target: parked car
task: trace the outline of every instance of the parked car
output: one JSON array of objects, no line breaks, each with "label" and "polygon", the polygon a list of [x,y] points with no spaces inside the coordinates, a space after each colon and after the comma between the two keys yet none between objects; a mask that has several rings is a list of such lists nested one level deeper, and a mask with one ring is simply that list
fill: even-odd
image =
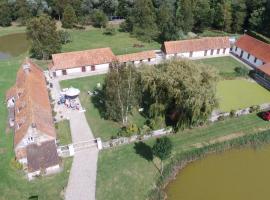
[{"label": "parked car", "polygon": [[268,112],[264,112],[262,115],[262,118],[267,121],[270,121],[270,111],[266,111]]}]

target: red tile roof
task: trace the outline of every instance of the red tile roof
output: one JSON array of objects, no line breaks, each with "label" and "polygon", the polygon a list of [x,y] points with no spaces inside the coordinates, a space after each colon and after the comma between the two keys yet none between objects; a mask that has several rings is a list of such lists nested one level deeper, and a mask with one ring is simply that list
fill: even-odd
[{"label": "red tile roof", "polygon": [[263,72],[269,76],[270,76],[270,63],[263,65],[257,68],[259,70]]},{"label": "red tile roof", "polygon": [[145,60],[149,59],[154,58],[156,57],[155,52],[156,51],[145,51],[136,53],[121,55],[117,56],[117,60],[121,63],[128,62],[136,61]]},{"label": "red tile roof", "polygon": [[164,50],[166,54],[172,54],[189,52],[200,51],[208,50],[213,49],[217,49],[230,48],[230,44],[229,37],[207,37],[199,39],[182,40],[176,41],[172,41],[164,42],[163,49]]},{"label": "red tile roof", "polygon": [[[20,128],[15,127],[14,144],[15,148],[21,141],[27,133],[29,127],[34,125],[39,133],[47,135],[51,139],[56,139],[56,134],[53,121],[52,112],[47,89],[46,82],[43,72],[40,68],[29,59],[26,59],[22,65],[17,73],[17,77],[15,86],[10,90],[8,91],[7,95],[13,90],[17,91],[12,93],[16,99],[15,102],[15,120],[16,124],[20,124]],[[29,73],[26,73],[23,68],[26,63],[30,68]],[[19,108],[20,112],[16,112]],[[20,93],[19,98],[17,97]]]},{"label": "red tile roof", "polygon": [[49,66],[50,69],[58,70],[86,66],[96,65],[110,63],[117,60],[110,48],[101,48],[99,49],[94,49],[82,51],[70,52],[57,54],[53,54],[52,56],[53,66]]},{"label": "red tile roof", "polygon": [[269,62],[270,62],[270,45],[254,38],[248,35],[244,35],[239,38],[235,44],[238,47],[254,56],[259,59],[266,63]]}]

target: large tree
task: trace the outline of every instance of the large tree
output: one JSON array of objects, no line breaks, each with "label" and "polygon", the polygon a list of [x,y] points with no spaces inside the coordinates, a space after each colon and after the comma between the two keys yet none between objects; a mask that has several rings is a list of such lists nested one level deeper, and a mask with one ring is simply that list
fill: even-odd
[{"label": "large tree", "polygon": [[128,18],[127,22],[129,27],[131,27],[131,30],[136,36],[145,41],[150,41],[157,38],[158,34],[158,30],[156,22],[156,16],[155,9],[153,5],[152,0],[136,0],[135,3],[134,7]]},{"label": "large tree", "polygon": [[4,2],[0,2],[0,26],[10,26],[11,24],[12,19],[11,18],[11,10],[7,2],[3,1]]},{"label": "large tree", "polygon": [[152,148],[153,155],[154,155],[160,159],[161,163],[161,168],[160,172],[162,176],[163,172],[163,161],[169,158],[171,154],[172,148],[173,146],[171,141],[168,137],[164,136],[166,137],[158,138],[157,138],[155,143]]},{"label": "large tree", "polygon": [[232,4],[232,31],[235,32],[241,32],[243,29],[243,24],[244,26],[245,19],[247,15],[247,9],[245,0],[234,0]]},{"label": "large tree", "polygon": [[162,1],[160,8],[158,9],[157,22],[160,33],[159,40],[162,42],[169,40],[174,40],[178,39],[178,36],[176,27],[175,23],[174,10],[172,6],[170,5],[168,1],[164,1],[163,3]]},{"label": "large tree", "polygon": [[194,30],[201,32],[203,32],[206,28],[210,27],[213,21],[213,9],[211,9],[210,4],[208,0],[199,0],[195,2],[194,20],[195,24],[194,25]]},{"label": "large tree", "polygon": [[176,16],[176,23],[179,29],[183,30],[186,34],[187,33],[193,29],[194,23],[193,5],[193,2],[189,0],[179,0],[177,5]]},{"label": "large tree", "polygon": [[154,68],[154,66],[145,68],[142,72],[142,80],[143,90],[146,95],[147,100],[144,101],[148,116],[153,119],[158,118],[161,116],[177,128],[182,128],[195,125],[206,122],[214,109],[217,105],[216,92],[216,86],[218,78],[217,72],[212,68],[186,60],[173,60],[160,64]]},{"label": "large tree", "polygon": [[49,59],[51,56],[51,54],[60,52],[61,48],[61,42],[59,36],[59,35],[56,29],[56,25],[55,21],[51,19],[48,15],[40,15],[42,16],[31,19],[27,25],[27,36],[30,41],[31,41],[31,50],[32,56],[37,58],[40,59]]},{"label": "large tree", "polygon": [[73,27],[77,22],[77,17],[73,8],[71,5],[68,5],[65,9],[63,15],[62,24],[63,28],[73,28]]},{"label": "large tree", "polygon": [[105,91],[105,98],[106,116],[110,119],[121,122],[125,127],[129,121],[128,117],[132,110],[132,107],[137,106],[140,94],[139,88],[139,78],[138,74],[134,65],[121,65],[118,63],[114,63],[109,72],[106,76],[104,89]]}]

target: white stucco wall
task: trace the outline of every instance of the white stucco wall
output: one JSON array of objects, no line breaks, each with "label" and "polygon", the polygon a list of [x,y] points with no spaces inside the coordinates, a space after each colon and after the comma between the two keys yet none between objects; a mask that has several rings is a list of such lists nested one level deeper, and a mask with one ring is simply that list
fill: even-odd
[{"label": "white stucco wall", "polygon": [[[243,51],[242,59],[243,59],[248,62],[252,65],[256,67],[258,67],[262,65],[263,65],[263,64],[262,60],[261,60],[257,58],[256,63],[255,60],[255,56],[254,56],[250,54],[249,59],[248,56],[249,53],[245,51]],[[240,57],[241,55],[242,49],[240,48],[236,48],[236,46],[234,46],[232,51],[238,56]]]},{"label": "white stucco wall", "polygon": [[76,68],[73,68],[65,70],[67,71],[67,75],[71,74],[78,73],[82,72],[82,68],[80,67]]},{"label": "white stucco wall", "polygon": [[[223,53],[224,48],[219,50],[219,54],[217,53],[218,51],[217,49],[214,49],[212,56],[211,54],[211,50],[207,50],[207,54],[205,56],[205,51],[196,51],[192,53],[192,57],[190,57],[190,52],[180,53],[177,54],[177,57],[192,58],[202,58],[206,56],[210,57],[213,56],[211,57],[220,56],[224,56],[229,55],[230,51],[230,48],[226,48],[225,53]],[[167,54],[166,57],[166,59],[170,59],[175,57],[175,54]]]}]

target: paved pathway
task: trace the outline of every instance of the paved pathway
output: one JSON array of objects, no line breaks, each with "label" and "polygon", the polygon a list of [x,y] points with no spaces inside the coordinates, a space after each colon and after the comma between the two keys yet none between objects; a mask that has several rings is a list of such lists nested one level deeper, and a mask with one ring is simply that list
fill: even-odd
[{"label": "paved pathway", "polygon": [[[74,156],[70,174],[68,184],[66,189],[65,198],[67,200],[95,200],[96,182],[97,163],[98,157],[98,150],[95,144],[93,147],[84,148],[80,151],[76,151]],[[62,115],[70,120],[70,126],[72,138],[72,143],[78,143],[87,141],[95,139],[89,126],[85,116],[84,112],[72,111],[62,113]],[[54,80],[50,80],[53,84],[51,91],[52,98],[57,102],[60,96],[60,92],[61,88],[57,79],[52,79]],[[60,107],[56,104],[55,109],[59,111]]]},{"label": "paved pathway", "polygon": [[[96,181],[96,177],[98,154],[98,150],[95,146],[75,153],[72,166],[67,188],[66,190],[65,197],[66,200],[95,200]],[[85,117],[84,113],[72,112],[70,115],[70,124],[72,136],[73,143],[77,143],[94,139],[94,137]]]}]

